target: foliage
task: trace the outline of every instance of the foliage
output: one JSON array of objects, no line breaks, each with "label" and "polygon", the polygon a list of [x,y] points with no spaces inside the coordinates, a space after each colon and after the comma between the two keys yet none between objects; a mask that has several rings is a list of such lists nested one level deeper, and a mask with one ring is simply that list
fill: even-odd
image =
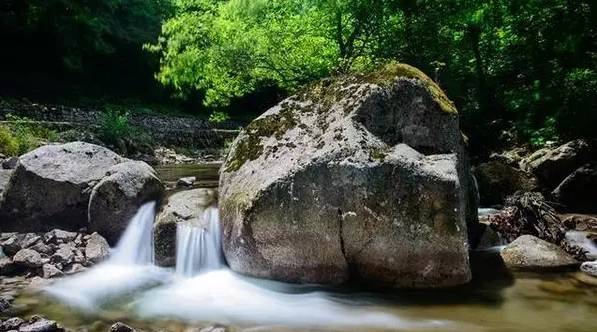
[{"label": "foliage", "polygon": [[0,77],[11,89],[15,81],[21,84],[37,87],[39,81],[46,90],[65,84],[70,80],[77,89],[81,85],[103,85],[105,89],[113,89],[117,92],[117,87],[123,87],[129,92],[140,86],[145,88],[151,85],[151,60],[142,50],[143,44],[157,38],[162,20],[170,14],[170,0],[23,0],[3,2],[0,14],[0,37],[5,51],[0,53]]},{"label": "foliage", "polygon": [[252,94],[272,85],[290,92],[306,82],[338,72],[367,71],[381,63],[396,60],[417,66],[434,78],[455,102],[463,115],[464,128],[477,142],[491,146],[499,136],[495,132],[514,129],[519,137],[539,146],[550,140],[596,135],[591,125],[596,121],[597,72],[596,7],[592,0],[506,0],[502,1],[460,0],[306,0],[175,0],[175,14],[165,22],[159,40],[146,48],[160,55],[161,63],[157,77],[160,82],[173,88],[179,95],[189,96],[194,92],[200,92],[206,105],[218,106],[227,105],[235,98]]},{"label": "foliage", "polygon": [[98,133],[101,141],[117,149],[122,153],[131,152],[130,149],[136,150],[132,145],[138,146],[141,145],[150,145],[153,143],[150,135],[140,128],[131,123],[131,112],[122,106],[112,105],[106,105],[104,111],[100,116]]},{"label": "foliage", "polygon": [[208,121],[215,124],[222,123],[230,119],[230,117],[227,113],[220,111],[215,111],[211,113],[209,118]]},{"label": "foliage", "polygon": [[55,131],[51,130],[32,121],[30,119],[10,114],[6,116],[6,123],[0,126],[0,152],[10,156],[15,156],[23,154],[44,144],[44,142],[51,141],[55,141],[58,137]]}]

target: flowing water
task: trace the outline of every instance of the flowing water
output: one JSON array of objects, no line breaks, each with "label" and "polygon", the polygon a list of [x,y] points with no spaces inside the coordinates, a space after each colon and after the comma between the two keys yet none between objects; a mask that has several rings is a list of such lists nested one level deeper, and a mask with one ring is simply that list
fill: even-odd
[{"label": "flowing water", "polygon": [[177,270],[159,268],[153,265],[153,243],[151,230],[156,207],[151,202],[141,208],[130,224],[109,260],[83,273],[57,281],[42,293],[25,294],[17,298],[13,315],[42,314],[63,324],[68,328],[93,332],[106,331],[114,321],[123,321],[145,331],[183,332],[217,323],[225,324],[233,331],[461,331],[515,332],[542,331],[597,331],[597,285],[587,285],[581,274],[511,274],[501,268],[499,262],[499,248],[472,253],[473,281],[467,285],[444,290],[410,291],[387,290],[375,291],[352,287],[334,288],[311,285],[295,285],[240,276],[227,269],[222,258],[217,208],[206,208],[202,224],[180,224],[177,229]]},{"label": "flowing water", "polygon": [[219,215],[217,207],[207,207],[201,216],[206,226],[189,223],[181,223],[177,224],[177,230],[176,241],[177,245],[176,254],[176,273],[181,276],[190,277],[194,276],[200,272],[204,272],[221,268],[225,265],[221,249],[219,219]]}]

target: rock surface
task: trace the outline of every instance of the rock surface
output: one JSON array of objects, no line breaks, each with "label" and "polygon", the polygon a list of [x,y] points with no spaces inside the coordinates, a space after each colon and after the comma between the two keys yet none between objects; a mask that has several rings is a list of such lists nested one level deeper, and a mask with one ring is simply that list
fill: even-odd
[{"label": "rock surface", "polygon": [[584,262],[581,266],[581,271],[593,277],[596,277],[597,279],[597,261],[594,261],[590,262]]},{"label": "rock surface", "polygon": [[157,177],[154,170],[148,164],[138,161],[130,161],[113,166],[106,171],[106,175],[93,189],[89,203],[89,229],[99,233],[111,243],[115,244],[128,223],[143,203],[160,200],[164,192],[164,188],[161,182]]},{"label": "rock surface", "polygon": [[110,327],[109,332],[136,332],[136,330],[130,326],[125,324],[121,322],[116,322]]},{"label": "rock surface", "polygon": [[577,169],[565,178],[552,193],[552,196],[569,211],[591,213],[597,213],[597,164],[587,164]]},{"label": "rock surface", "polygon": [[232,270],[249,275],[294,282],[339,284],[353,278],[394,287],[440,287],[461,284],[470,280],[467,239],[467,216],[476,215],[475,195],[455,108],[438,86],[416,68],[400,64],[394,64],[368,76],[346,77],[318,82],[299,94],[285,100],[262,115],[245,128],[234,142],[222,169],[220,181],[220,206],[225,256]]},{"label": "rock surface", "polygon": [[0,208],[0,219],[3,225],[3,230],[14,229],[21,231],[37,231],[48,230],[56,226],[67,229],[77,229],[87,225],[87,208],[92,187],[105,175],[106,169],[123,161],[121,157],[109,150],[99,146],[80,142],[74,142],[61,145],[50,145],[41,147],[20,157],[19,162],[5,190],[4,199]]},{"label": "rock surface", "polygon": [[110,252],[110,248],[108,242],[101,236],[97,232],[90,235],[87,241],[84,252],[87,259],[95,263],[100,262],[104,260],[108,257]]},{"label": "rock surface", "polygon": [[39,232],[57,228],[74,231],[84,227],[97,231],[111,242],[115,243],[129,220],[143,203],[153,200],[159,201],[163,194],[163,186],[152,168],[143,162],[128,160],[103,147],[81,142],[73,142],[68,144],[43,146],[20,157],[16,169],[9,174],[9,180],[4,180],[4,171],[0,177],[0,188],[4,188],[0,201],[0,221],[4,231],[9,230]]},{"label": "rock surface", "polygon": [[167,202],[157,216],[154,228],[155,260],[157,264],[161,266],[174,266],[176,249],[176,225],[180,222],[202,223],[201,217],[202,213],[205,208],[214,204],[217,199],[217,192],[213,189],[200,188],[191,190],[181,191],[170,196]]},{"label": "rock surface", "polygon": [[481,164],[474,169],[474,173],[478,183],[481,206],[487,206],[503,204],[506,198],[518,191],[533,191],[537,189],[536,179],[530,174],[504,162],[495,160]]},{"label": "rock surface", "polygon": [[594,157],[591,145],[587,141],[579,139],[567,143],[553,149],[549,148],[544,148],[535,152],[527,158],[521,161],[522,168],[535,174],[547,189],[552,190],[565,178],[576,169],[589,161]]},{"label": "rock surface", "polygon": [[541,271],[546,271],[563,269],[578,265],[580,263],[558,246],[530,235],[522,235],[503,249],[500,254],[505,264],[510,268],[516,270]]}]

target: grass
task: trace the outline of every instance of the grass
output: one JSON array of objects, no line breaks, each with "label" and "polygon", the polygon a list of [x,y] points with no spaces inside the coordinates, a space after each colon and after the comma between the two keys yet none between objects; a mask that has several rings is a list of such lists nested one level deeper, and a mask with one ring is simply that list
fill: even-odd
[{"label": "grass", "polygon": [[58,137],[57,133],[54,131],[39,125],[26,118],[12,115],[7,115],[5,123],[0,124],[0,153],[1,153],[7,156],[17,156],[30,151],[42,145],[48,141],[55,141]]}]

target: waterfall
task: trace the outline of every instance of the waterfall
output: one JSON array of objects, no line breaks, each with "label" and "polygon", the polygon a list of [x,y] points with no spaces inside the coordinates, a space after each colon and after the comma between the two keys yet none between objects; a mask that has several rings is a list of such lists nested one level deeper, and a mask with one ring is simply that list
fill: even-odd
[{"label": "waterfall", "polygon": [[112,254],[109,262],[116,264],[122,264],[145,265],[154,263],[154,252],[153,225],[155,218],[155,212],[156,202],[150,202],[141,206],[130,222]]},{"label": "waterfall", "polygon": [[222,256],[221,245],[218,208],[213,207],[209,207],[201,214],[202,224],[192,223],[180,223],[177,225],[176,246],[176,273],[181,276],[190,277],[202,272],[218,269],[224,265]]},{"label": "waterfall", "polygon": [[110,258],[106,261],[93,267],[87,271],[57,281],[53,284],[43,288],[47,294],[68,304],[89,311],[93,311],[106,304],[118,298],[136,291],[168,282],[170,275],[167,270],[154,266],[153,224],[155,216],[156,202],[150,202],[141,206],[135,215],[130,221],[124,233],[119,241]]}]

